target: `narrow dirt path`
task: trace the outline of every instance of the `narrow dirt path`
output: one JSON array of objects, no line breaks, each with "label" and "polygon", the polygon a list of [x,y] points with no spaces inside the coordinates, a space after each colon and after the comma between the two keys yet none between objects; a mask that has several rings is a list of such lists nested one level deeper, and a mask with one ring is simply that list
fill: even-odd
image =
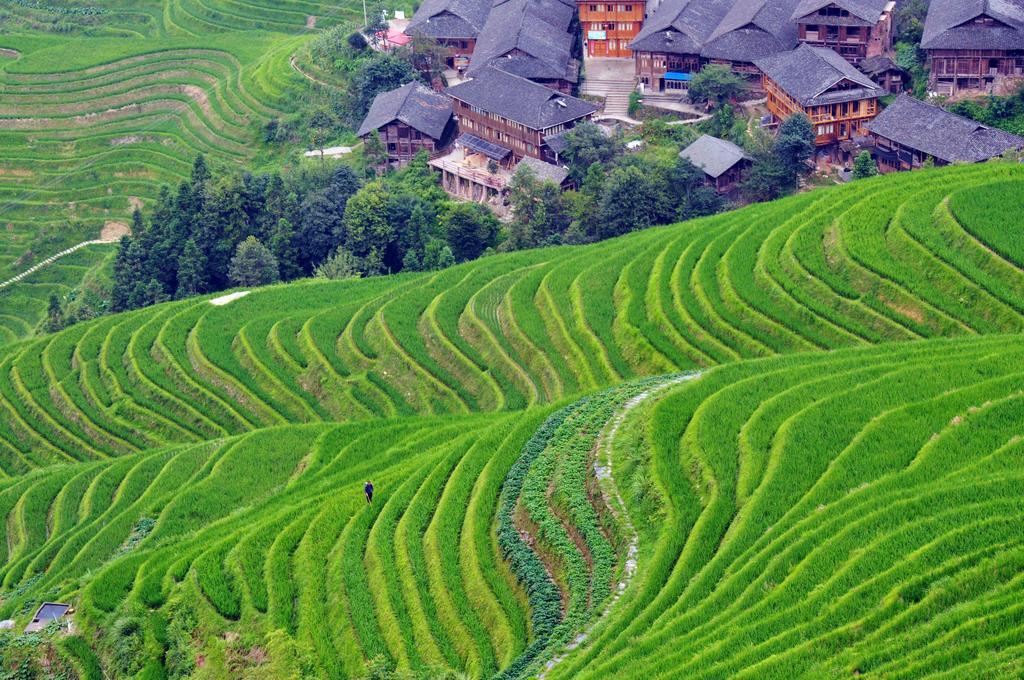
[{"label": "narrow dirt path", "polygon": [[120,238],[106,239],[101,238],[82,242],[51,256],[12,278],[6,281],[0,282],[0,290],[10,286],[23,280],[32,274],[62,258],[90,245],[107,245],[117,243]]},{"label": "narrow dirt path", "polygon": [[309,81],[324,87],[336,88],[337,86],[333,85],[314,76],[308,73],[302,69],[298,62],[297,54],[290,57],[290,65],[294,70]]},{"label": "narrow dirt path", "polygon": [[697,379],[701,376],[701,371],[673,376],[635,396],[623,405],[606,424],[599,438],[593,462],[594,473],[599,482],[598,486],[607,506],[616,517],[621,520],[629,536],[629,541],[623,573],[610,600],[601,614],[594,618],[589,626],[581,632],[567,645],[565,652],[549,661],[538,677],[543,678],[571,652],[587,640],[596,622],[606,619],[609,612],[626,590],[638,568],[638,534],[626,510],[625,503],[615,482],[612,465],[612,446],[619,430],[628,415],[639,406],[670,388],[681,383]]}]

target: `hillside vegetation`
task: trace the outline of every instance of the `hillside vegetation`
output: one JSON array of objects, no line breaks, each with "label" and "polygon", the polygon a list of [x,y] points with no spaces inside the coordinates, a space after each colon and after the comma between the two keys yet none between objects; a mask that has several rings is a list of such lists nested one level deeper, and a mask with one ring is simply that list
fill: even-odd
[{"label": "hillside vegetation", "polygon": [[1024,169],[1007,163],[880,178],[580,248],[567,247],[491,257],[437,273],[341,282],[315,282],[261,290],[223,307],[201,299],[167,304],[74,327],[65,332],[0,351],[0,467],[9,476],[52,462],[99,459],[173,443],[202,441],[287,423],[358,420],[375,417],[520,409],[603,388],[634,376],[654,375],[779,354],[937,337],[1021,331],[1024,324],[1024,248],[1013,223]]},{"label": "hillside vegetation", "polygon": [[[40,600],[73,601],[81,634],[57,639],[52,653],[86,677],[130,677],[358,677],[392,668],[438,678],[448,669],[478,677],[582,677],[1007,676],[1019,672],[1021,574],[1024,247],[1015,219],[1024,207],[1024,167],[999,163],[877,178],[596,244],[492,256],[440,272],[337,282],[313,281],[257,290],[223,305],[188,299],[102,319],[0,349],[0,507],[6,541],[0,541],[0,618],[24,618]],[[360,494],[366,478],[379,488],[372,506]]]}]

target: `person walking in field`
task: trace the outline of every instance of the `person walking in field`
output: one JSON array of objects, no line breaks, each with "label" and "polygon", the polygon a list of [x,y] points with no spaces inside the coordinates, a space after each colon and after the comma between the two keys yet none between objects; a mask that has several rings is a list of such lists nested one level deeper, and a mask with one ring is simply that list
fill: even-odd
[{"label": "person walking in field", "polygon": [[367,503],[372,503],[372,500],[374,489],[372,482],[368,480],[364,486],[364,493],[366,497]]}]

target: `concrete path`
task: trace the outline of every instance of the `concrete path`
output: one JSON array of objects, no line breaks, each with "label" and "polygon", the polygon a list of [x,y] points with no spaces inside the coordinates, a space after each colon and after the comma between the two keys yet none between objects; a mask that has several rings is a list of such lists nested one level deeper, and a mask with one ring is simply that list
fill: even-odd
[{"label": "concrete path", "polygon": [[90,245],[107,245],[117,243],[120,239],[95,239],[77,244],[67,249],[49,257],[33,266],[27,270],[6,281],[0,282],[0,290],[10,286],[23,280],[32,274],[60,259]]},{"label": "concrete path", "polygon": [[635,87],[635,68],[633,59],[613,58],[586,58],[584,69],[585,78],[581,90],[581,94],[605,98],[604,113],[597,118],[609,118],[633,124],[640,124],[628,115],[629,98]]}]

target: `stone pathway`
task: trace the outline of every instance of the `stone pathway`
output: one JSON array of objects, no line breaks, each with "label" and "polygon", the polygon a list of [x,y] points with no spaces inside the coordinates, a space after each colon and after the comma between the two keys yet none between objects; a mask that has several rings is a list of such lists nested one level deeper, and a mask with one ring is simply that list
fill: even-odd
[{"label": "stone pathway", "polygon": [[597,621],[605,619],[610,610],[622,596],[638,568],[638,534],[626,510],[625,503],[615,483],[612,467],[612,445],[620,427],[630,413],[637,407],[668,389],[683,382],[698,379],[703,373],[693,372],[673,376],[635,396],[622,406],[608,422],[600,436],[593,464],[594,473],[599,482],[599,488],[606,505],[615,516],[621,520],[630,537],[623,572],[612,597],[600,615],[592,621],[587,629],[578,633],[574,639],[566,645],[565,652],[549,660],[538,677],[542,679],[571,652],[589,639],[591,630]]},{"label": "stone pathway", "polygon": [[32,274],[60,259],[90,245],[107,245],[117,243],[119,239],[95,239],[77,244],[67,249],[49,257],[33,266],[27,270],[6,281],[0,282],[0,290],[10,286],[23,280]]},{"label": "stone pathway", "polygon": [[609,118],[633,124],[640,123],[628,116],[629,98],[635,87],[634,63],[632,59],[604,58],[588,58],[585,63],[585,77],[580,94],[605,98],[604,113],[597,118]]}]

